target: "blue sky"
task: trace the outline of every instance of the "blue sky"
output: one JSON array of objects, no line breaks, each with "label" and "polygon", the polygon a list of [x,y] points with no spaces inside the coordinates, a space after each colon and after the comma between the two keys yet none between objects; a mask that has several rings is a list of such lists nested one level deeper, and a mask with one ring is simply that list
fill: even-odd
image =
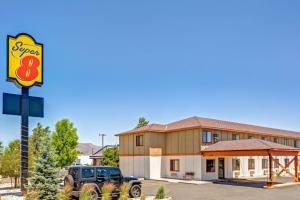
[{"label": "blue sky", "polygon": [[[77,127],[81,142],[89,142],[100,144],[99,132],[107,134],[106,143],[116,143],[117,139],[113,134],[133,128],[137,124],[138,117],[144,116],[153,123],[165,123],[193,116],[198,116],[229,120],[300,131],[300,85],[299,81],[300,65],[300,1],[295,1],[258,0],[248,1],[180,1],[170,0],[160,1],[156,0],[150,1],[68,1],[6,1],[0,0],[0,92],[21,93],[12,83],[6,82],[6,34],[15,35],[21,32],[29,33],[38,41],[44,44],[44,84],[41,88],[35,87],[30,90],[31,95],[45,97],[45,119],[30,118],[31,129],[38,122],[53,128],[56,121],[63,118],[70,118]],[[8,116],[0,114],[0,140],[6,144],[13,139],[20,137],[20,118],[16,116]]]}]

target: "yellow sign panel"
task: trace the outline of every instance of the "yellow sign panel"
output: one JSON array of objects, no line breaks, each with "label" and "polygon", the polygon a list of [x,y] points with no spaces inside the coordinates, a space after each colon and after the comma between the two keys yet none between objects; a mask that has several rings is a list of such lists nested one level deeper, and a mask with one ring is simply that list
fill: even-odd
[{"label": "yellow sign panel", "polygon": [[35,42],[35,41],[30,35],[26,34],[20,34],[15,37],[9,36],[7,38],[8,57],[7,66],[7,77],[8,81],[14,81],[18,86],[25,87],[30,87],[34,85],[41,86],[43,83],[43,45],[39,43]]}]

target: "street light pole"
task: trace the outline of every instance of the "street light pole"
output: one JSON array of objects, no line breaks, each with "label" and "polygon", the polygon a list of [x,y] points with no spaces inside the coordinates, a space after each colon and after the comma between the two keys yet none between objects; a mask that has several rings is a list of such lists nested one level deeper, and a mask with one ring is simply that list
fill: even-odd
[{"label": "street light pole", "polygon": [[104,137],[107,135],[99,133],[100,134],[98,135],[102,137],[102,147],[101,148],[105,147],[104,146]]}]

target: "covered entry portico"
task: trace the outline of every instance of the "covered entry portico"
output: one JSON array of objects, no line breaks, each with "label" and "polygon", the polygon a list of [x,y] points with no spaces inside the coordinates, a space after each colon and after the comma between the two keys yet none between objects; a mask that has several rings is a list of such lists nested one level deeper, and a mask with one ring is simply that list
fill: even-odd
[{"label": "covered entry portico", "polygon": [[[209,157],[218,157],[218,164],[216,167],[220,178],[222,178],[222,167],[223,169],[223,174],[224,178],[226,178],[224,174],[225,173],[224,168],[228,167],[226,166],[224,160],[225,157],[233,157],[256,156],[263,156],[268,158],[268,174],[267,186],[270,187],[273,185],[275,176],[273,168],[273,164],[279,166],[279,170],[275,175],[282,175],[283,172],[292,177],[293,181],[298,182],[300,181],[298,173],[298,165],[299,163],[298,158],[300,150],[292,147],[279,144],[258,139],[248,139],[244,140],[221,141],[211,145],[204,149],[201,154],[204,158]],[[285,164],[280,163],[279,159],[276,159],[275,156],[285,156],[291,158],[288,162],[284,163]]]}]

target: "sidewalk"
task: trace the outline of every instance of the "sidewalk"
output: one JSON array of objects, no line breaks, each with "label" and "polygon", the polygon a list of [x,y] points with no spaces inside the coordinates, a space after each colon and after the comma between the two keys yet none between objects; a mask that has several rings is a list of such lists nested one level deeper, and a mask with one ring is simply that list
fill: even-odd
[{"label": "sidewalk", "polygon": [[158,181],[162,181],[172,183],[179,183],[192,184],[197,185],[208,184],[212,184],[212,182],[206,181],[190,180],[186,180],[174,179],[164,178],[160,178],[158,179],[152,179],[150,180]]}]

